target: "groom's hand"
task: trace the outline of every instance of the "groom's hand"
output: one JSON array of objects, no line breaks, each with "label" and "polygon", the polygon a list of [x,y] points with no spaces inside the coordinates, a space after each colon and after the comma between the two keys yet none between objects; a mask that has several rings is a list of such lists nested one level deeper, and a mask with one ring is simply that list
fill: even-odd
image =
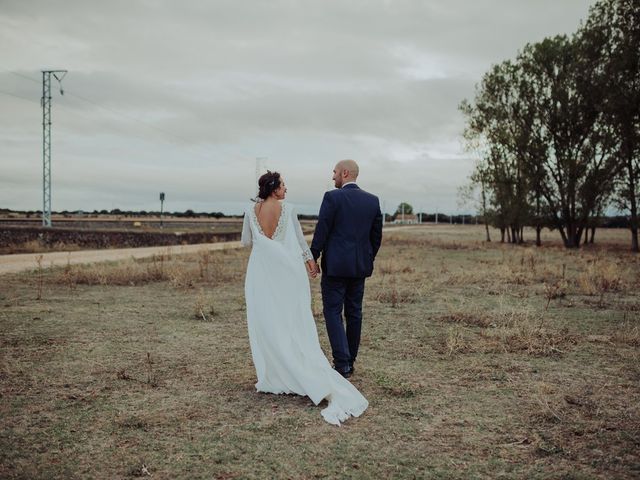
[{"label": "groom's hand", "polygon": [[308,260],[306,263],[308,273],[312,278],[316,278],[319,273],[319,268],[315,261],[313,260]]}]

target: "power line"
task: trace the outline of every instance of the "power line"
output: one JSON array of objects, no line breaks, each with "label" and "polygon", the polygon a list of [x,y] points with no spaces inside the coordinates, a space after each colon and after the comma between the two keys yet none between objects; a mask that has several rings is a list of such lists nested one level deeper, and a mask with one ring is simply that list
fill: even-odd
[{"label": "power line", "polygon": [[124,118],[138,123],[165,135],[169,135],[174,137],[174,138],[186,143],[190,143],[188,140],[173,133],[156,126],[148,123],[138,118],[103,105],[82,96],[73,93],[69,93],[69,97],[70,96],[77,98],[85,102],[102,109]]},{"label": "power line", "polygon": [[19,99],[27,101],[31,103],[35,103],[35,100],[31,98],[25,97],[8,92],[7,92],[0,90],[0,94],[1,94],[13,97]]},{"label": "power line", "polygon": [[[84,118],[91,119],[92,117],[88,113],[81,110],[75,109],[64,103],[57,103],[57,108],[62,108],[63,110],[72,112],[80,115]],[[38,103],[33,98],[25,97],[13,94],[9,92],[1,91],[0,89],[0,94],[2,94],[26,101],[34,104]],[[135,138],[142,141],[148,141],[148,137],[139,134],[132,131],[127,131],[127,136],[130,138]],[[183,148],[197,156],[205,158],[202,153],[191,150],[187,147],[182,146],[181,148]],[[112,129],[114,133],[119,134],[122,133],[116,129]],[[65,96],[69,95],[67,90],[65,92]]]},{"label": "power line", "polygon": [[[106,106],[80,95],[71,92],[65,91],[65,96],[73,97],[99,108],[121,117],[127,120],[135,122],[140,124],[159,133],[162,133],[165,140],[170,140],[165,137],[173,137],[174,141],[177,140],[184,144],[189,144],[191,141],[174,133],[144,121],[136,117]],[[39,86],[41,82],[26,75],[3,68],[3,70],[11,74],[38,84]],[[187,149],[191,153],[198,156],[209,159],[203,154],[183,145],[182,147]],[[226,152],[230,155],[250,158],[246,155],[239,155],[234,153]]]},{"label": "power line", "polygon": [[[63,103],[58,103],[56,106],[65,110],[73,112],[82,116],[86,118],[93,118],[84,112],[74,109],[68,105]],[[14,94],[13,93],[0,90],[0,94],[13,97],[19,99],[26,101],[30,103],[39,104],[35,99]],[[127,132],[130,137],[134,137],[141,140],[146,140],[146,138],[140,135],[131,132]],[[69,93],[65,92],[65,97]]]},{"label": "power line", "polygon": [[[148,123],[136,117],[106,106],[80,95],[66,91],[67,96],[75,97],[80,100],[131,121],[133,121],[159,132],[165,135],[169,135],[186,143],[190,142],[186,139],[181,137],[173,132],[170,132],[154,125]],[[28,76],[10,70],[4,69],[6,71],[11,74],[31,81],[40,84],[40,82]]]},{"label": "power line", "polygon": [[40,85],[40,81],[34,79],[28,76],[3,68],[5,71],[16,76],[29,80],[39,85]]}]

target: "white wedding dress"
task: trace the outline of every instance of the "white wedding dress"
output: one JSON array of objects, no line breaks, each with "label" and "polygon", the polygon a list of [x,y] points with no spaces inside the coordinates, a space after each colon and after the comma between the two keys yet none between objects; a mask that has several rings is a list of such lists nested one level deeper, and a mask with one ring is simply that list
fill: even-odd
[{"label": "white wedding dress", "polygon": [[304,261],[312,258],[299,222],[292,206],[283,201],[280,217],[272,239],[266,236],[260,227],[255,211],[255,204],[249,205],[245,213],[241,241],[242,246],[252,246],[245,279],[245,292],[249,340],[257,376],[256,391],[278,394],[291,393],[307,396],[317,405],[326,398],[328,406],[320,412],[326,421],[337,426],[351,416],[360,416],[368,406],[368,402],[352,384],[331,367],[320,346],[311,307],[310,285]]}]

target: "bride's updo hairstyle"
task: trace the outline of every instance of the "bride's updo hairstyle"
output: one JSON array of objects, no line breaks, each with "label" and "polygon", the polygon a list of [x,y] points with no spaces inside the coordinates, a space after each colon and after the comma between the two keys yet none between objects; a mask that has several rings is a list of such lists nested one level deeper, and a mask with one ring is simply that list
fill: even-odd
[{"label": "bride's updo hairstyle", "polygon": [[281,184],[280,173],[267,170],[267,173],[263,174],[258,180],[259,192],[256,201],[262,200],[266,200],[273,192],[279,188]]}]

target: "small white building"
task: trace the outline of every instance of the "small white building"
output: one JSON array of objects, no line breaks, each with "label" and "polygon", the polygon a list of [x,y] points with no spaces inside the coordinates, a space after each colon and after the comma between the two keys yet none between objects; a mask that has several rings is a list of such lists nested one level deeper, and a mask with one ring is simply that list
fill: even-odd
[{"label": "small white building", "polygon": [[396,217],[392,224],[419,224],[417,215],[413,214],[406,214],[406,212],[403,216],[401,213],[397,214],[396,213]]}]

